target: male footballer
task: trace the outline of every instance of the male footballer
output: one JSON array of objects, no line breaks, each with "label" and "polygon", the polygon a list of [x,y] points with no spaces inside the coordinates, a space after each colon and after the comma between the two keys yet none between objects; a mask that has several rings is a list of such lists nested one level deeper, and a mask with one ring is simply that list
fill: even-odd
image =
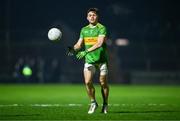
[{"label": "male footballer", "polygon": [[87,12],[87,19],[89,23],[88,25],[82,28],[80,33],[80,37],[76,44],[75,44],[73,48],[76,52],[82,48],[84,47],[86,49],[83,51],[79,51],[76,55],[77,59],[80,59],[85,58],[84,71],[84,76],[87,93],[90,98],[91,103],[88,112],[88,114],[93,114],[98,107],[98,104],[95,97],[95,89],[93,85],[93,80],[92,80],[96,70],[98,69],[100,71],[99,80],[101,87],[102,96],[103,100],[102,113],[107,113],[108,103],[109,87],[107,82],[108,70],[108,63],[106,45],[105,40],[106,42],[107,34],[106,27],[100,23],[98,21],[98,17],[99,17],[97,8],[90,8]]}]

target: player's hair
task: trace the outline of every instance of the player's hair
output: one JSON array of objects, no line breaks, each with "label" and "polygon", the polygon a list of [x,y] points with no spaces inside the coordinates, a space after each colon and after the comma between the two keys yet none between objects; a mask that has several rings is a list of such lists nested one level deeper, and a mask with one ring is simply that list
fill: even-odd
[{"label": "player's hair", "polygon": [[93,12],[97,14],[98,15],[99,15],[99,11],[98,8],[89,8],[87,12],[88,15],[89,12]]}]

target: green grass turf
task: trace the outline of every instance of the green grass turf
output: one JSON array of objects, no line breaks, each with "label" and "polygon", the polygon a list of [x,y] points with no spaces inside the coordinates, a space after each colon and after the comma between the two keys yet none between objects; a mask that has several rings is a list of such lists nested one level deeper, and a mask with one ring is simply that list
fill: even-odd
[{"label": "green grass turf", "polygon": [[[89,101],[86,92],[84,85],[66,85],[60,84],[52,85],[54,84],[44,85],[33,84],[29,85],[4,85],[0,84],[0,120],[37,120],[100,120],[180,120],[180,87],[176,86],[132,86],[114,85],[110,85],[109,107],[109,111],[106,115],[100,113],[102,100],[99,85],[95,85],[96,91],[96,95],[99,106],[95,114],[89,115],[87,113]],[[50,105],[48,106],[38,106],[43,104]],[[76,103],[78,105],[72,105]]]}]

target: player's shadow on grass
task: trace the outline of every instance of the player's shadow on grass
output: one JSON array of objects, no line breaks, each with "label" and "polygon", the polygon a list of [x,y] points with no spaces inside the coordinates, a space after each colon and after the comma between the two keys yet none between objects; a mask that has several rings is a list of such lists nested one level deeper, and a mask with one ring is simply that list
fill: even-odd
[{"label": "player's shadow on grass", "polygon": [[113,111],[110,113],[123,113],[121,114],[126,113],[163,113],[176,112],[180,112],[180,111],[173,111],[167,110],[165,111]]}]

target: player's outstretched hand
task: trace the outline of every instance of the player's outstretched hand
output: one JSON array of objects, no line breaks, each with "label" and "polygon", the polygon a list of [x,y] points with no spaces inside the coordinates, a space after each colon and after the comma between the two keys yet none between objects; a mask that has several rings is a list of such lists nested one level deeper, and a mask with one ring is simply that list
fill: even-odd
[{"label": "player's outstretched hand", "polygon": [[85,51],[81,51],[77,53],[76,58],[80,60],[81,59],[87,55],[88,51],[87,50]]},{"label": "player's outstretched hand", "polygon": [[67,52],[68,57],[69,56],[73,56],[76,52],[73,47],[69,46],[68,45]]}]

